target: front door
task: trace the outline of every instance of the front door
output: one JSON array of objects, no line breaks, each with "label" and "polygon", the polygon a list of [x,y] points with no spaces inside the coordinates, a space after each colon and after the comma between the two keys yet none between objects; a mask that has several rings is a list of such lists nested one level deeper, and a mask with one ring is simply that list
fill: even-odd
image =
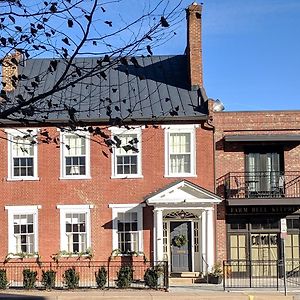
[{"label": "front door", "polygon": [[188,272],[192,270],[191,253],[191,222],[185,221],[174,221],[170,223],[170,230],[171,252],[171,271],[176,273],[179,272]]}]

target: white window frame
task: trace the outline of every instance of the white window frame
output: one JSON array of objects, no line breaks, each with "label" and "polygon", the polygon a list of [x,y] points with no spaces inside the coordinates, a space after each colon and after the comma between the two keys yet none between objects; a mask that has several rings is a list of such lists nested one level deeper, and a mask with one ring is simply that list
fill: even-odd
[{"label": "white window frame", "polygon": [[5,206],[5,210],[9,211],[8,212],[8,253],[13,254],[17,254],[15,250],[16,250],[16,244],[14,236],[14,215],[21,214],[33,214],[33,221],[34,227],[33,225],[34,235],[34,253],[38,253],[38,209],[41,209],[41,205],[30,205],[26,206]]},{"label": "white window frame", "polygon": [[[91,178],[90,171],[90,134],[87,132],[76,132],[60,131],[60,179],[89,179]],[[86,152],[85,156],[86,158],[86,174],[82,175],[66,175],[66,169],[65,156],[67,149],[65,143],[65,138],[64,140],[65,135],[73,135],[79,137],[84,137],[86,142],[85,148]]]},{"label": "white window frame", "polygon": [[130,134],[136,134],[137,136],[138,141],[137,146],[138,152],[136,153],[137,155],[137,173],[135,174],[117,174],[117,158],[116,147],[113,147],[113,151],[112,158],[111,162],[112,174],[111,178],[143,178],[142,171],[142,127],[138,127],[130,129],[113,127],[110,129],[112,133],[112,140],[114,136]]},{"label": "white window frame", "polygon": [[[143,253],[143,248],[144,250],[143,243],[143,207],[145,207],[144,203],[140,204],[109,204],[109,208],[112,208],[112,218],[113,222],[112,237],[112,250],[114,250],[118,249],[118,213],[124,213],[128,212],[137,213],[137,218],[138,222],[137,226],[138,236],[138,253]],[[123,255],[127,255],[125,254],[120,254]]]},{"label": "white window frame", "polygon": [[[165,140],[165,177],[196,177],[196,133],[196,129],[199,125],[170,125],[168,126],[161,126],[164,130]],[[190,165],[191,172],[187,173],[171,173],[170,170],[170,134],[172,133],[186,133],[190,134],[191,148],[191,157],[190,163],[191,161],[191,167]]]},{"label": "white window frame", "polygon": [[86,215],[86,222],[87,244],[87,249],[91,249],[91,210],[94,206],[90,204],[86,205],[59,205],[55,206],[60,210],[60,251],[68,251],[68,242],[65,228],[66,222],[66,214],[69,213],[81,213],[79,214],[85,213]]},{"label": "white window frame", "polygon": [[38,175],[38,147],[37,143],[33,145],[33,176],[14,176],[14,166],[13,157],[14,159],[13,152],[13,146],[14,140],[13,142],[14,137],[27,135],[30,133],[26,130],[30,130],[32,136],[36,136],[38,132],[38,129],[34,128],[23,128],[21,129],[6,129],[8,144],[8,175],[7,179],[8,181],[29,180],[39,180]]}]

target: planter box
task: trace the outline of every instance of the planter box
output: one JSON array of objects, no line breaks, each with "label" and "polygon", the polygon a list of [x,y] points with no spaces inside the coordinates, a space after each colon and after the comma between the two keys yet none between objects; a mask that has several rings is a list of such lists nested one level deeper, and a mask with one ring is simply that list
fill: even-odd
[{"label": "planter box", "polygon": [[222,281],[222,276],[218,276],[208,275],[208,283],[215,284],[220,284]]}]

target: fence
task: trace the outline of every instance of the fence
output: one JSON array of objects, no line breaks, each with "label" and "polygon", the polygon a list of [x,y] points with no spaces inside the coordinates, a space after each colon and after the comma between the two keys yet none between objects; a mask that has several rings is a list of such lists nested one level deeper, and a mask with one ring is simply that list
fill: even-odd
[{"label": "fence", "polygon": [[[224,276],[223,283],[224,290],[232,288],[275,288],[278,290],[286,287],[291,288],[300,288],[300,260],[287,260],[284,267],[282,260],[262,261],[238,260],[228,260],[223,262],[223,272]],[[285,272],[286,278],[284,275]]]},{"label": "fence", "polygon": [[63,277],[65,271],[74,267],[79,276],[79,288],[96,288],[97,286],[95,274],[103,266],[107,272],[107,277],[106,288],[116,288],[117,286],[118,273],[121,267],[130,267],[133,271],[133,278],[130,288],[146,288],[144,280],[144,275],[147,269],[156,266],[159,270],[159,275],[157,288],[166,290],[169,288],[168,273],[168,262],[164,261],[157,262],[151,261],[122,261],[118,260],[104,261],[82,260],[76,261],[43,262],[13,261],[0,265],[0,269],[6,270],[6,273],[9,287],[16,288],[23,288],[23,270],[26,269],[37,272],[37,277],[36,288],[42,288],[41,280],[43,271],[52,270],[56,272],[55,287],[59,289],[65,288],[64,275]]}]

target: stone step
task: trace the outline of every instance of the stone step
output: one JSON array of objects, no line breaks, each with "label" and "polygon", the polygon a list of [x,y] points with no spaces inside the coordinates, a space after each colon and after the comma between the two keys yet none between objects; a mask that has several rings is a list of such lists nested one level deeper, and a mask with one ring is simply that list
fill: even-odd
[{"label": "stone step", "polygon": [[175,278],[170,277],[169,280],[169,285],[174,286],[179,285],[177,286],[187,285],[191,285],[195,283],[195,280],[198,278],[183,278],[179,277]]},{"label": "stone step", "polygon": [[200,276],[200,272],[183,272],[179,273],[171,273],[171,277],[174,278],[193,278],[198,277]]}]

